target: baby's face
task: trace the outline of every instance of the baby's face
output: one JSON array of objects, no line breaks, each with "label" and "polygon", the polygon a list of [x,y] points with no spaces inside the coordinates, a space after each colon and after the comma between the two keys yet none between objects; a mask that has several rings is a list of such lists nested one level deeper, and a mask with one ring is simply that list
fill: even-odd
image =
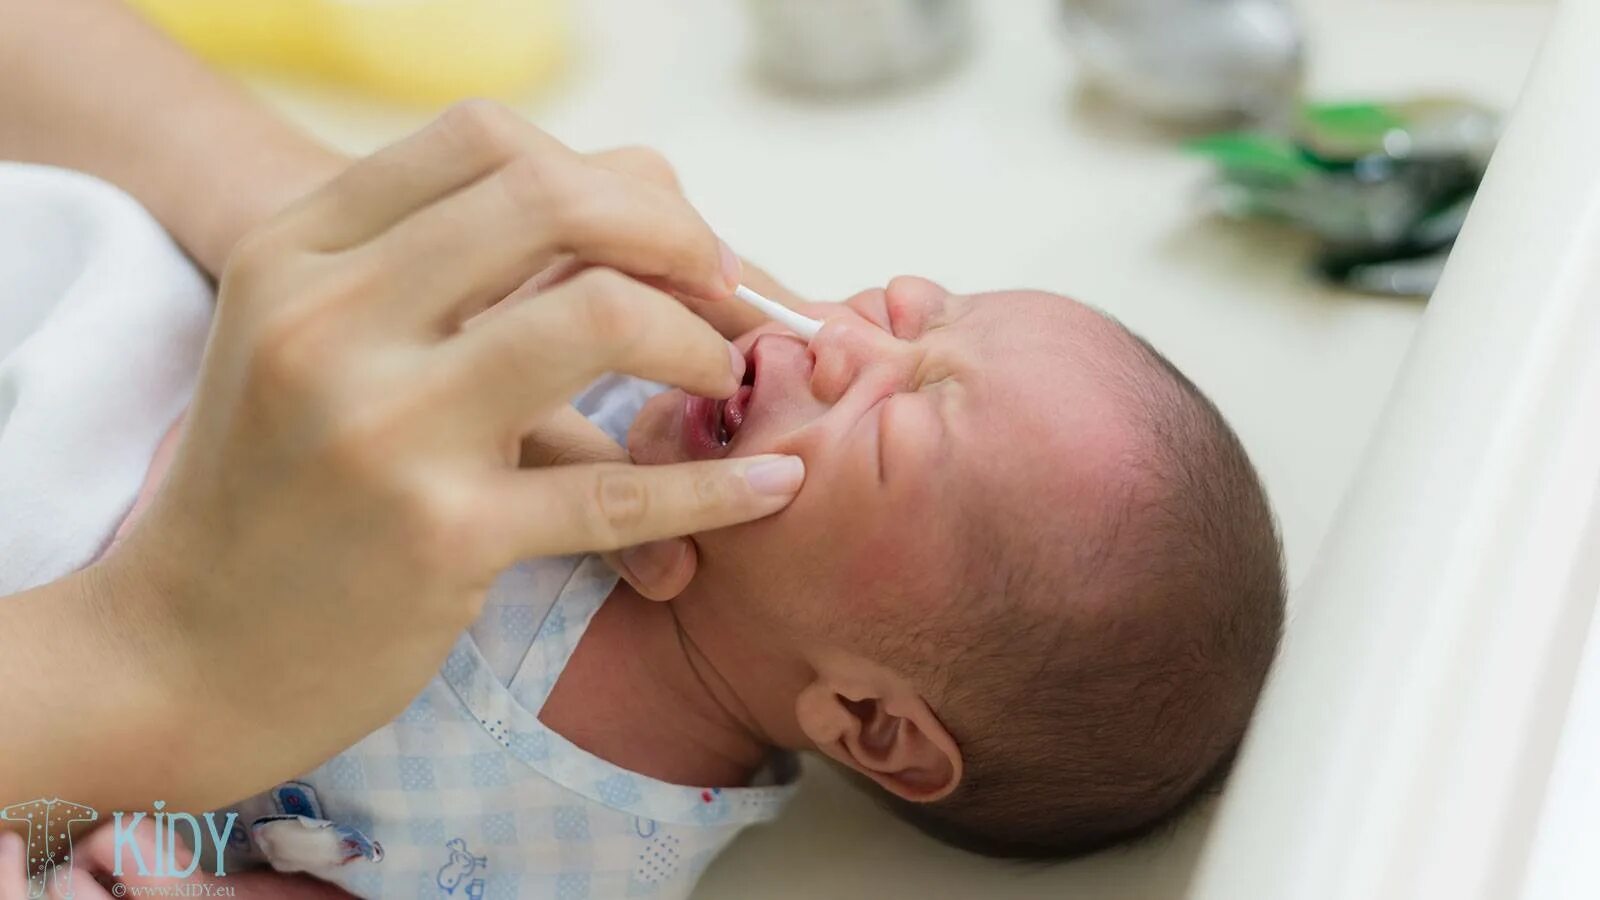
[{"label": "baby's face", "polygon": [[1094,504],[1104,467],[1119,465],[1128,430],[1112,399],[1092,376],[1097,344],[1113,339],[1113,326],[1085,307],[1059,296],[1025,291],[958,297],[922,279],[904,278],[841,303],[806,309],[827,322],[810,345],[775,325],[758,329],[735,342],[748,358],[747,388],[732,401],[716,402],[670,390],[645,405],[629,436],[629,450],[639,463],[652,464],[774,453],[798,454],[807,464],[806,484],[789,509],[766,520],[697,536],[701,563],[686,598],[723,597],[756,622],[820,644],[893,629],[905,632],[957,595],[952,589],[998,536],[1035,532],[1085,503]]}]

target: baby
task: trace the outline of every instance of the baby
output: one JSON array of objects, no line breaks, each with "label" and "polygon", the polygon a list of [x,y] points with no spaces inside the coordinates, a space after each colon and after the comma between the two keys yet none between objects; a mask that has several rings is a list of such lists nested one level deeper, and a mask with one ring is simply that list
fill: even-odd
[{"label": "baby", "polygon": [[746,824],[773,816],[787,794],[792,751],[816,750],[875,784],[894,811],[938,839],[985,855],[1058,859],[1132,839],[1169,819],[1220,779],[1245,727],[1279,638],[1284,596],[1280,549],[1265,495],[1243,449],[1212,403],[1151,347],[1103,315],[1063,297],[1023,291],[959,297],[924,279],[903,278],[839,304],[807,307],[827,323],[810,345],[772,325],[737,341],[748,361],[744,387],[729,401],[713,401],[618,378],[600,383],[575,404],[645,464],[779,452],[803,456],[808,482],[790,508],[767,520],[696,536],[699,568],[686,591],[670,603],[647,602],[592,557],[531,561],[504,575],[435,681],[401,717],[309,775],[241,803],[236,857],[314,874],[364,896],[684,897],[707,862]]},{"label": "baby", "polygon": [[991,856],[1058,858],[1093,850],[1146,832],[1218,780],[1244,729],[1279,638],[1284,594],[1280,546],[1262,487],[1236,436],[1194,385],[1146,343],[1103,315],[1065,298],[1029,291],[958,297],[923,279],[903,278],[847,300],[809,346],[771,326],[744,337],[749,386],[724,405],[668,393],[650,401],[631,430],[628,448],[639,463],[776,452],[799,453],[807,463],[807,486],[786,513],[761,522],[700,536],[698,577],[672,605],[682,629],[718,671],[737,674],[731,688],[759,734],[782,748],[817,750],[876,783],[898,813],[941,840]]}]

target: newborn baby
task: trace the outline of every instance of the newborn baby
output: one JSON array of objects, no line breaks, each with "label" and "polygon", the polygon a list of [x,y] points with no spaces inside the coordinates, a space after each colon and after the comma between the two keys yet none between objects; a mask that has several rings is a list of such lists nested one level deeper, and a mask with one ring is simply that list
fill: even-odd
[{"label": "newborn baby", "polygon": [[779,747],[817,750],[879,785],[892,808],[925,831],[956,846],[996,856],[1058,858],[1093,850],[1147,832],[1220,778],[1244,730],[1279,639],[1284,591],[1279,543],[1264,492],[1242,447],[1214,406],[1158,352],[1111,320],[1069,299],[1031,291],[959,297],[924,279],[904,278],[852,298],[831,314],[810,347],[773,325],[743,337],[748,386],[725,405],[670,392],[650,400],[631,429],[628,450],[642,464],[775,452],[800,454],[807,464],[807,484],[788,511],[761,522],[698,536],[699,573],[673,607],[684,632],[728,684],[757,734]]},{"label": "newborn baby", "polygon": [[1220,778],[1244,730],[1276,645],[1284,607],[1280,551],[1267,501],[1244,450],[1212,404],[1156,351],[1103,315],[1062,297],[1028,291],[957,297],[927,280],[904,278],[840,304],[808,307],[827,323],[810,345],[772,325],[737,341],[748,361],[744,388],[726,402],[609,379],[578,400],[579,409],[620,436],[640,464],[772,453],[800,454],[808,482],[790,508],[764,521],[696,536],[699,569],[686,591],[670,604],[646,602],[594,559],[534,560],[504,575],[434,683],[399,719],[304,778],[242,803],[237,856],[317,875],[365,896],[685,896],[707,861],[744,825],[775,814],[793,770],[787,751],[815,750],[874,783],[894,811],[940,840],[990,856],[1063,858],[1136,837],[1169,818]]}]

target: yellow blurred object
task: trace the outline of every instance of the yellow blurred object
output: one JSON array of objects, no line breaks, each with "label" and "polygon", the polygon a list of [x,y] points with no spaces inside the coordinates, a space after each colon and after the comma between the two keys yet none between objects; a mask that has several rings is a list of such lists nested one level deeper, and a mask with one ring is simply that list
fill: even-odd
[{"label": "yellow blurred object", "polygon": [[340,82],[405,102],[435,104],[469,96],[508,96],[548,79],[562,63],[568,36],[563,0],[128,0],[160,26],[205,57],[222,65],[297,73]]}]

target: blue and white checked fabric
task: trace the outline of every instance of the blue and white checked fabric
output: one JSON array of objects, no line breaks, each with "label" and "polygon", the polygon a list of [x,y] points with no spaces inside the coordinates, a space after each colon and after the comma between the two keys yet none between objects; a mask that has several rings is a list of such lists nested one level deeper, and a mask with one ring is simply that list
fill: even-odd
[{"label": "blue and white checked fabric", "polygon": [[[438,675],[397,719],[299,780],[236,806],[242,825],[229,857],[235,866],[265,860],[282,869],[309,871],[363,897],[555,898],[562,900],[686,897],[706,864],[746,825],[774,817],[791,791],[793,761],[763,776],[775,786],[717,789],[672,785],[622,769],[580,749],[542,724],[536,716],[595,613],[616,585],[617,577],[595,557],[567,557],[529,561],[504,574],[491,591],[481,617],[458,642]],[[578,408],[618,439],[654,386],[627,379],[609,379],[577,400]]]}]

